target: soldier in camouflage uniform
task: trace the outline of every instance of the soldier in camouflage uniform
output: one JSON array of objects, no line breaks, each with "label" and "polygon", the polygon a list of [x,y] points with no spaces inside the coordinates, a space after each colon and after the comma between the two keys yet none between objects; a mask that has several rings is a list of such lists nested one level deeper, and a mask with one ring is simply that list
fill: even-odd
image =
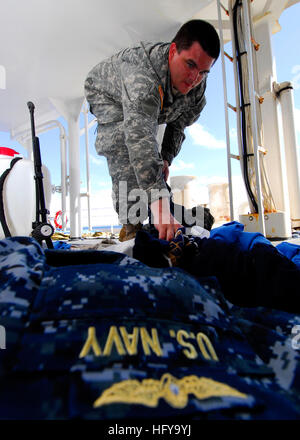
[{"label": "soldier in camouflage uniform", "polygon": [[[170,166],[174,157],[179,153],[184,137],[184,128],[196,121],[205,105],[206,77],[219,54],[220,47],[219,38],[214,28],[208,23],[201,20],[192,20],[181,27],[171,43],[141,43],[126,49],[96,65],[89,73],[85,82],[85,96],[90,105],[90,110],[98,119],[98,132],[95,145],[98,154],[106,157],[112,181],[114,206],[125,229],[125,239],[130,238],[129,233],[139,228],[148,215],[147,210],[149,205],[153,216],[155,226],[159,233],[159,238],[170,240],[181,225],[171,214],[169,204],[170,194],[166,186]],[[139,222],[137,225],[137,213],[132,208],[137,199],[130,200],[130,191],[140,189],[139,195],[144,194],[140,203]],[[159,124],[167,124],[160,152],[156,137]]]}]

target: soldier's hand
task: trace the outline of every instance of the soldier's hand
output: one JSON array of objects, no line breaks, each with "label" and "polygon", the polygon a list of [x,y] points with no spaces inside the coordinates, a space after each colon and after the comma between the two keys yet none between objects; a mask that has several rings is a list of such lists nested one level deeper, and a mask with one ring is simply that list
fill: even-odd
[{"label": "soldier's hand", "polygon": [[172,215],[170,211],[169,202],[169,198],[163,198],[158,200],[157,200],[150,205],[151,210],[154,218],[154,227],[158,230],[159,234],[159,239],[164,239],[169,241],[174,238],[174,236],[178,228],[183,227]]}]

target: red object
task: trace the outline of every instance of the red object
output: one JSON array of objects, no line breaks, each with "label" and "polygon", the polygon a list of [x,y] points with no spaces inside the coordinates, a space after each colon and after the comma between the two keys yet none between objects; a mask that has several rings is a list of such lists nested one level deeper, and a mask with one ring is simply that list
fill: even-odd
[{"label": "red object", "polygon": [[[62,229],[62,211],[60,210],[58,211],[57,211],[54,219],[54,223],[56,228],[58,229]],[[66,223],[68,222],[68,218],[66,216]]]},{"label": "red object", "polygon": [[57,211],[55,216],[54,221],[55,226],[57,229],[61,229],[62,227],[62,223],[59,223],[58,220],[59,216],[61,221],[61,219],[62,211]]},{"label": "red object", "polygon": [[19,153],[12,149],[5,147],[0,147],[0,155],[3,155],[12,157]]}]

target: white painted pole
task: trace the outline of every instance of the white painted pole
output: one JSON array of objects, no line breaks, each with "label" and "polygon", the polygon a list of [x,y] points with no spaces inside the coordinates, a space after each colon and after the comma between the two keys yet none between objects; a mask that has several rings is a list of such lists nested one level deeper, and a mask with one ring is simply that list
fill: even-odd
[{"label": "white painted pole", "polygon": [[79,132],[80,134],[79,125],[79,118],[84,98],[80,97],[75,99],[65,100],[50,98],[50,100],[66,120],[68,124],[69,154],[69,183],[70,205],[70,238],[81,238],[81,211],[80,188],[80,155]]},{"label": "white painted pole", "polygon": [[89,156],[89,136],[88,129],[89,131],[88,122],[88,108],[86,103],[85,101],[83,112],[84,112],[85,128],[85,142],[86,162],[86,169],[87,189],[87,195],[86,193],[87,199],[88,219],[88,226],[90,232],[92,228],[91,225],[91,216],[90,195],[90,177]]},{"label": "white painted pole", "polygon": [[277,92],[281,106],[285,152],[286,160],[289,195],[291,218],[294,227],[300,227],[300,169],[297,148],[296,131],[295,127],[294,106],[293,88],[291,82],[284,82],[277,85],[275,89]]},{"label": "white painted pole", "polygon": [[290,209],[284,147],[281,141],[280,130],[280,121],[278,109],[279,105],[273,90],[273,84],[276,79],[276,68],[272,51],[272,44],[271,39],[272,35],[271,22],[270,13],[255,23],[254,29],[255,33],[255,40],[260,43],[260,47],[256,54],[258,75],[259,88],[258,93],[265,99],[261,105],[261,110],[263,126],[263,142],[267,152],[264,158],[264,163],[273,199],[274,199],[276,210],[285,212],[288,218],[290,217]]},{"label": "white painted pole", "polygon": [[262,197],[261,186],[260,161],[258,147],[257,121],[256,114],[255,88],[254,85],[254,73],[252,55],[252,45],[251,41],[250,20],[248,6],[248,0],[242,0],[243,6],[243,15],[245,31],[245,42],[247,50],[248,67],[249,75],[249,89],[250,105],[251,113],[252,129],[253,143],[254,157],[256,178],[256,182],[258,203],[259,225],[260,232],[264,235],[266,235],[265,229],[264,212]]},{"label": "white painted pole", "polygon": [[80,188],[80,159],[79,136],[79,116],[75,118],[71,116],[68,118],[69,140],[69,177],[70,199],[70,238],[81,238],[81,211]]},{"label": "white painted pole", "polygon": [[61,192],[62,214],[62,231],[66,231],[66,210],[67,184],[67,157],[66,138],[66,134],[64,128],[62,131],[60,128],[60,144],[61,166]]},{"label": "white painted pole", "polygon": [[224,46],[223,29],[221,15],[221,11],[220,0],[217,0],[218,18],[218,24],[220,36],[221,50],[222,71],[223,87],[224,108],[225,114],[226,141],[227,151],[227,161],[228,177],[229,189],[230,211],[230,217],[233,221],[234,217],[233,196],[232,183],[231,156],[229,126],[228,111],[227,101],[228,103],[227,95],[226,72],[225,66],[224,51]]},{"label": "white painted pole", "polygon": [[[232,48],[233,63],[234,79],[235,91],[236,103],[237,125],[237,135],[238,147],[240,159],[240,166],[243,175],[242,157],[243,153],[242,142],[241,117],[240,98],[238,72],[237,55],[237,51],[234,34],[233,17],[232,0],[229,3],[228,7],[230,22],[231,33],[232,39],[231,38]],[[250,206],[250,201],[249,204]]]}]

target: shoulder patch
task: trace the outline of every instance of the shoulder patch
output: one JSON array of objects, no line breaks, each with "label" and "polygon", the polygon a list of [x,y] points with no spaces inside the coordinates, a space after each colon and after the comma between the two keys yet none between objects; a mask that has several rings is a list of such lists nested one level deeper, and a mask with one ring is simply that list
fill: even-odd
[{"label": "shoulder patch", "polygon": [[159,93],[160,97],[161,105],[161,110],[163,109],[163,105],[164,95],[163,89],[161,85],[159,85],[158,88]]}]

